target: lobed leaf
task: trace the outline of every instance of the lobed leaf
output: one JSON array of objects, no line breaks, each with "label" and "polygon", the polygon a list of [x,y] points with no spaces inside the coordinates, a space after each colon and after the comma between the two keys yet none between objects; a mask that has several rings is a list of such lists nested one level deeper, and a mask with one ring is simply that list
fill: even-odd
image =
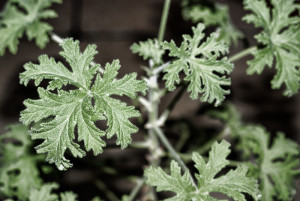
[{"label": "lobed leaf", "polygon": [[[20,74],[21,83],[26,85],[30,80],[34,80],[36,85],[40,84],[42,80],[46,79],[50,80],[47,89],[38,88],[38,92],[40,99],[36,100],[29,99],[24,102],[26,109],[22,111],[20,120],[24,123],[28,125],[32,122],[36,123],[40,126],[31,129],[31,133],[32,139],[40,139],[45,141],[36,147],[38,153],[47,153],[47,161],[54,163],[60,170],[64,170],[72,166],[71,162],[63,156],[68,148],[74,157],[81,157],[85,156],[85,151],[93,150],[95,155],[102,153],[106,143],[100,138],[106,135],[110,139],[113,135],[117,135],[117,144],[124,148],[131,142],[131,134],[137,132],[137,127],[130,122],[128,118],[140,116],[139,112],[132,107],[110,96],[115,95],[121,96],[124,95],[134,98],[138,92],[145,93],[147,87],[145,82],[136,79],[137,75],[135,73],[129,74],[118,80],[116,78],[120,66],[119,61],[115,60],[110,64],[106,64],[102,78],[97,71],[100,65],[89,66],[97,52],[95,45],[88,45],[83,53],[80,53],[79,42],[72,39],[66,39],[60,44],[63,49],[60,53],[62,57],[66,59],[70,66],[70,71],[61,63],[45,55],[40,56],[39,60],[40,64],[25,63],[25,72]],[[95,120],[107,120],[108,128],[104,131],[96,127]],[[78,141],[83,141],[85,149],[81,149],[75,138],[74,130],[77,130],[78,136]],[[63,87],[64,85],[76,87],[74,89],[66,91]],[[94,76],[96,78],[93,83]]]},{"label": "lobed leaf", "polygon": [[9,0],[5,8],[0,17],[0,55],[4,55],[6,48],[8,48],[14,55],[17,51],[19,40],[26,33],[28,39],[30,40],[35,39],[36,45],[43,49],[48,42],[49,42],[49,38],[48,34],[54,29],[48,23],[40,21],[49,18],[54,18],[58,16],[53,10],[47,9],[53,3],[61,3],[61,0]]},{"label": "lobed leaf", "polygon": [[144,60],[150,59],[153,60],[154,64],[161,64],[162,62],[162,57],[165,52],[161,45],[158,41],[157,39],[149,39],[146,41],[141,41],[138,43],[134,43],[130,48],[133,53],[143,57]]},{"label": "lobed leaf", "polygon": [[263,28],[263,30],[258,34],[255,37],[259,43],[263,44],[263,48],[258,50],[253,53],[254,59],[248,62],[249,66],[247,73],[252,74],[256,73],[260,74],[266,66],[271,67],[273,66],[273,62],[276,62],[275,67],[277,72],[273,78],[271,84],[273,89],[278,89],[283,85],[287,86],[283,94],[287,96],[291,96],[297,93],[300,87],[300,74],[299,70],[300,64],[300,16],[291,16],[291,14],[299,8],[298,4],[293,0],[271,0],[272,8],[269,8],[264,0],[245,0],[244,5],[245,9],[250,10],[252,13],[245,16],[244,20],[249,23],[253,23],[257,27]]},{"label": "lobed leaf", "polygon": [[246,201],[244,193],[248,194],[255,200],[259,200],[259,193],[257,181],[246,176],[248,169],[246,166],[238,166],[235,170],[231,170],[226,174],[217,178],[214,177],[229,163],[226,157],[230,154],[229,145],[225,140],[220,143],[215,143],[212,147],[212,149],[209,154],[209,158],[207,163],[198,153],[193,153],[193,161],[195,162],[195,166],[199,173],[195,175],[198,182],[197,190],[192,184],[191,178],[189,176],[189,172],[185,172],[184,175],[181,175],[181,169],[175,161],[171,161],[170,175],[166,174],[160,167],[158,168],[151,167],[145,170],[146,182],[151,185],[157,187],[157,191],[170,191],[175,193],[175,196],[165,200],[191,201],[189,200],[200,201],[207,200],[214,201],[218,199],[212,197],[210,193],[215,192],[223,193],[234,200],[239,201]]},{"label": "lobed leaf", "polygon": [[184,0],[182,3],[182,14],[184,19],[192,21],[193,23],[197,23],[202,22],[206,26],[217,26],[216,30],[217,38],[217,42],[223,42],[229,45],[232,43],[235,45],[237,45],[238,40],[243,37],[242,32],[237,29],[232,23],[230,18],[229,9],[227,5],[212,2],[206,3],[208,2],[200,2],[188,0]]},{"label": "lobed leaf", "polygon": [[0,194],[4,195],[8,197],[16,197],[20,200],[25,200],[29,195],[29,191],[34,188],[39,188],[42,182],[39,176],[39,171],[37,165],[39,161],[43,160],[43,156],[34,156],[30,154],[30,148],[32,144],[29,135],[28,131],[26,126],[20,124],[16,124],[8,127],[10,130],[4,134],[0,135],[0,142],[9,139],[10,141],[1,145],[0,151],[1,155],[0,162],[1,165],[0,170]]},{"label": "lobed leaf", "polygon": [[231,84],[230,79],[225,76],[233,70],[233,65],[227,61],[227,57],[220,60],[218,58],[228,52],[228,47],[225,45],[216,41],[216,35],[214,34],[207,38],[206,41],[201,43],[201,41],[205,36],[203,32],[204,28],[205,28],[203,24],[199,23],[197,27],[193,27],[193,36],[183,35],[183,42],[178,48],[174,42],[175,41],[168,42],[164,42],[163,47],[170,52],[169,55],[177,58],[173,61],[164,70],[165,74],[163,78],[166,82],[166,87],[171,91],[175,89],[175,85],[180,83],[179,73],[183,71],[186,76],[184,80],[189,82],[187,91],[191,93],[190,97],[193,99],[198,99],[199,94],[203,93],[201,101],[210,103],[215,102],[215,106],[219,106],[226,96],[230,91],[222,88]]}]

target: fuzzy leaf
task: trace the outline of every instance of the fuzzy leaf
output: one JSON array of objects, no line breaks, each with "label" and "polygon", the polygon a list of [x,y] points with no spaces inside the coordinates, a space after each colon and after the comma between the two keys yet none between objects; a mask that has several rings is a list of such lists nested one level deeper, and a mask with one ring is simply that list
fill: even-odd
[{"label": "fuzzy leaf", "polygon": [[215,106],[219,106],[226,96],[230,91],[222,88],[222,87],[231,85],[230,79],[225,76],[233,70],[233,65],[227,61],[227,57],[220,60],[216,58],[228,52],[228,46],[216,41],[216,35],[214,34],[207,38],[205,42],[201,42],[205,36],[203,32],[204,28],[205,28],[203,24],[198,24],[197,27],[192,27],[194,36],[183,35],[183,41],[179,48],[173,41],[169,42],[164,42],[163,48],[170,51],[169,55],[176,58],[171,64],[164,69],[165,74],[163,78],[166,82],[166,87],[171,91],[175,89],[175,83],[179,84],[180,82],[179,74],[182,70],[186,76],[184,80],[189,82],[188,88],[188,92],[191,92],[190,98],[197,99],[200,93],[203,93],[201,101],[210,103],[215,102]]},{"label": "fuzzy leaf", "polygon": [[300,165],[299,155],[300,153],[299,145],[292,141],[285,138],[283,133],[280,133],[279,132],[272,145],[270,145],[270,134],[263,128],[259,126],[247,126],[248,136],[247,134],[248,141],[248,145],[252,150],[255,153],[259,156],[258,161],[258,177],[261,181],[262,200],[267,201],[273,201],[275,197],[281,200],[291,200],[294,195],[295,189],[295,176],[300,173],[299,167]]},{"label": "fuzzy leaf", "polygon": [[283,85],[287,86],[283,94],[287,96],[291,96],[298,92],[300,85],[300,74],[299,70],[300,64],[300,17],[296,15],[291,17],[291,13],[300,8],[298,4],[296,4],[294,0],[273,0],[271,1],[273,8],[269,8],[264,0],[244,0],[245,9],[252,11],[252,13],[245,16],[244,20],[249,23],[253,23],[257,27],[264,28],[261,32],[255,36],[258,42],[264,45],[264,48],[260,49],[253,53],[254,59],[248,62],[249,66],[247,73],[252,74],[256,73],[260,74],[266,66],[272,67],[274,61],[276,62],[275,67],[277,71],[276,75],[272,78],[271,84],[273,89],[278,89]]},{"label": "fuzzy leaf", "polygon": [[212,147],[212,149],[209,155],[209,159],[207,163],[205,161],[199,154],[193,152],[193,159],[196,169],[200,172],[196,176],[198,183],[198,190],[193,185],[188,172],[185,172],[183,176],[181,174],[181,169],[174,160],[171,164],[170,175],[166,174],[160,167],[158,168],[151,167],[145,171],[145,175],[147,178],[147,183],[157,187],[157,191],[170,191],[175,193],[177,195],[165,200],[174,201],[188,201],[192,200],[197,201],[202,201],[204,200],[213,201],[217,200],[210,195],[210,193],[215,192],[223,193],[237,201],[246,201],[244,193],[249,194],[254,200],[258,200],[259,196],[257,181],[246,176],[248,170],[246,166],[238,166],[235,170],[231,170],[226,174],[217,178],[214,177],[229,163],[226,158],[230,152],[229,145],[225,140],[220,143],[215,143]]},{"label": "fuzzy leaf", "polygon": [[[48,23],[40,21],[49,18],[54,18],[58,15],[52,10],[47,9],[53,3],[61,3],[61,0],[9,0],[5,8],[0,17],[0,55],[3,55],[5,53],[5,49],[8,48],[13,55],[17,52],[19,41],[23,36],[25,32],[29,40],[35,39],[36,45],[43,49],[48,41],[49,43],[49,38],[48,34],[54,29]],[[22,8],[25,12],[21,11]]]},{"label": "fuzzy leaf", "polygon": [[[39,171],[37,166],[37,162],[43,160],[43,156],[34,156],[30,154],[31,142],[27,128],[23,125],[19,124],[9,126],[10,131],[4,134],[0,135],[0,139],[3,143],[0,148],[1,157],[0,160],[1,167],[0,168],[0,194],[10,197],[16,196],[19,200],[25,200],[29,195],[29,191],[33,188],[39,188],[42,182],[39,176]],[[11,140],[6,143],[3,141],[8,139]],[[15,145],[13,142],[19,143]]]},{"label": "fuzzy leaf", "polygon": [[[88,45],[83,53],[80,53],[79,42],[71,39],[65,39],[61,45],[63,49],[60,53],[70,65],[71,71],[66,68],[63,64],[45,55],[40,56],[39,60],[40,64],[35,64],[29,63],[24,66],[26,71],[20,74],[21,83],[26,85],[31,80],[35,80],[35,85],[39,85],[43,79],[47,79],[51,80],[46,90],[38,87],[38,91],[40,99],[36,100],[29,99],[24,102],[26,109],[22,111],[20,120],[27,125],[33,122],[37,122],[40,127],[31,129],[32,139],[42,139],[44,142],[36,147],[38,153],[47,153],[47,161],[54,163],[60,170],[64,170],[72,166],[69,160],[64,157],[66,149],[69,149],[74,157],[83,157],[86,153],[75,141],[74,131],[76,127],[78,132],[78,140],[83,142],[86,151],[93,150],[95,155],[102,153],[105,142],[100,138],[105,135],[111,137],[116,134],[117,136],[117,144],[124,148],[131,142],[131,134],[137,132],[137,128],[129,121],[129,118],[139,116],[139,112],[133,108],[118,100],[109,96],[114,95],[135,97],[138,92],[145,92],[147,88],[145,81],[136,80],[136,73],[129,74],[116,81],[117,72],[120,68],[119,61],[113,61],[112,64],[106,64],[105,70],[102,78],[97,71],[100,65],[89,66],[97,52],[95,45]],[[105,132],[95,126],[95,121],[106,119],[109,127]],[[77,88],[67,91],[62,88],[65,85],[70,85]],[[95,82],[92,86],[92,79],[96,76]],[[51,90],[57,90],[56,94]],[[91,104],[95,99],[95,105]]]},{"label": "fuzzy leaf", "polygon": [[217,41],[222,41],[229,45],[232,43],[237,46],[238,39],[242,38],[243,34],[233,25],[230,19],[229,10],[228,6],[221,4],[212,2],[208,7],[207,2],[202,3],[201,1],[197,2],[194,2],[190,0],[185,0],[181,3],[183,8],[182,11],[183,18],[186,20],[190,20],[194,23],[202,22],[207,26],[217,26],[216,30],[217,36]]},{"label": "fuzzy leaf", "polygon": [[134,43],[130,48],[133,53],[136,54],[138,53],[138,55],[143,57],[144,60],[151,59],[153,60],[154,64],[161,64],[162,62],[162,57],[165,51],[164,50],[161,45],[158,41],[157,39],[149,39],[146,41],[142,41],[138,43]]}]

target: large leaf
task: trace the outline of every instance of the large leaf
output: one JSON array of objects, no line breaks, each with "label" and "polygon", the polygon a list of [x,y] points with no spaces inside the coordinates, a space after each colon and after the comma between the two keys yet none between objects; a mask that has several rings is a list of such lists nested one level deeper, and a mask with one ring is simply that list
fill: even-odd
[{"label": "large leaf", "polygon": [[291,15],[295,10],[300,8],[298,3],[297,5],[294,0],[272,0],[272,9],[268,7],[265,0],[244,0],[245,9],[250,10],[252,13],[245,16],[243,19],[249,23],[254,23],[254,26],[264,28],[261,32],[255,36],[258,42],[262,44],[263,48],[259,49],[253,53],[254,59],[248,62],[249,66],[247,73],[252,74],[256,73],[260,74],[266,66],[272,67],[275,61],[275,69],[278,71],[271,81],[272,89],[278,89],[283,85],[287,86],[283,94],[287,96],[291,96],[296,93],[297,93],[300,87],[300,73],[299,69],[300,65],[300,17],[296,15],[295,16]]},{"label": "large leaf", "polygon": [[[77,128],[79,141],[83,141],[86,151],[93,150],[95,155],[101,153],[106,143],[100,138],[105,135],[109,138],[116,134],[117,136],[117,144],[124,148],[131,142],[131,134],[137,132],[137,128],[129,120],[129,118],[139,116],[139,112],[132,107],[110,96],[115,95],[121,96],[124,95],[134,98],[137,92],[144,92],[147,88],[145,81],[136,80],[136,73],[129,74],[118,80],[116,78],[120,66],[119,61],[115,60],[110,64],[106,64],[103,76],[101,77],[98,71],[99,65],[89,66],[97,52],[95,45],[88,45],[83,53],[80,53],[79,42],[71,39],[66,39],[61,44],[63,50],[60,54],[70,64],[70,71],[61,63],[45,55],[40,56],[39,60],[40,64],[27,63],[24,67],[26,71],[20,74],[21,83],[27,85],[30,80],[34,80],[36,85],[40,84],[42,80],[47,79],[51,80],[46,90],[38,87],[38,91],[40,99],[36,100],[29,99],[24,102],[26,109],[21,112],[21,121],[28,125],[32,122],[37,122],[39,126],[31,129],[32,139],[42,139],[44,142],[36,147],[38,153],[47,153],[46,160],[56,165],[61,171],[72,166],[69,160],[64,157],[66,150],[69,149],[74,157],[82,157],[86,154],[75,141],[75,128]],[[107,120],[108,129],[104,131],[96,127],[94,122],[98,120]],[[68,90],[64,90],[63,85],[72,86],[77,89]],[[93,77],[97,78],[92,85]]]}]

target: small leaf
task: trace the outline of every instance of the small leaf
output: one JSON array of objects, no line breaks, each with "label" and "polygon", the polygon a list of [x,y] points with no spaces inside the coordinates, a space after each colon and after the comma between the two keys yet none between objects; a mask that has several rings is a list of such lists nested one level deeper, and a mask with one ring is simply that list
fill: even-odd
[{"label": "small leaf", "polygon": [[162,62],[162,57],[165,51],[164,50],[162,47],[162,46],[158,41],[157,39],[149,39],[146,41],[142,41],[138,43],[134,43],[130,48],[133,53],[136,54],[138,53],[138,55],[143,57],[144,60],[151,59],[153,60],[154,64],[161,64]]}]

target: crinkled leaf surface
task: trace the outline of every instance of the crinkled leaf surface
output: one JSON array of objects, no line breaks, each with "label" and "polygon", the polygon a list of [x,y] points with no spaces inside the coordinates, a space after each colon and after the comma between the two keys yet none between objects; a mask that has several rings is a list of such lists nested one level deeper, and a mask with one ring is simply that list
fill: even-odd
[{"label": "crinkled leaf surface", "polygon": [[34,156],[30,154],[30,148],[32,144],[28,131],[27,127],[21,124],[17,124],[9,126],[9,131],[4,134],[0,135],[0,140],[2,143],[0,149],[1,154],[0,161],[0,194],[10,197],[16,196],[19,200],[24,200],[28,197],[30,189],[40,187],[42,181],[39,177],[39,171],[37,166],[37,162],[43,160],[43,156]]},{"label": "crinkled leaf surface", "polygon": [[174,201],[213,201],[218,199],[211,196],[210,193],[215,192],[223,193],[237,201],[246,201],[244,193],[249,194],[254,200],[258,200],[259,194],[257,180],[250,178],[246,176],[248,170],[246,166],[238,166],[235,170],[231,170],[226,174],[215,179],[216,175],[230,162],[225,158],[230,154],[229,145],[225,140],[220,143],[216,143],[213,145],[209,155],[209,159],[207,163],[198,153],[193,153],[193,161],[195,162],[195,166],[199,173],[196,176],[198,183],[198,190],[193,186],[188,171],[181,175],[181,169],[177,163],[178,162],[172,161],[171,164],[170,175],[164,172],[160,167],[158,168],[151,167],[144,172],[147,179],[146,183],[157,187],[157,191],[170,191],[175,193],[176,195],[165,200]]},{"label": "crinkled leaf surface", "polygon": [[[56,165],[61,171],[72,166],[69,160],[64,157],[66,150],[69,149],[74,157],[84,157],[85,151],[74,141],[75,137],[74,133],[76,127],[78,134],[78,140],[83,142],[86,151],[93,150],[95,155],[101,153],[106,143],[100,138],[105,135],[109,138],[117,134],[117,144],[124,148],[131,142],[131,134],[137,132],[137,127],[130,122],[128,118],[140,116],[139,112],[132,107],[112,97],[112,95],[135,97],[137,92],[145,92],[147,88],[146,82],[138,80],[135,73],[129,74],[120,79],[116,79],[120,65],[118,60],[106,64],[103,76],[98,73],[99,65],[89,66],[92,60],[97,53],[95,45],[88,45],[82,54],[80,51],[79,42],[72,39],[66,39],[61,44],[63,51],[59,53],[67,61],[70,66],[71,70],[67,69],[61,62],[56,62],[54,58],[50,58],[46,55],[39,56],[39,64],[28,63],[24,66],[26,71],[20,74],[21,83],[26,85],[31,80],[35,80],[35,85],[39,85],[42,80],[46,79],[50,80],[47,89],[38,88],[39,99],[35,100],[28,99],[24,102],[26,109],[21,112],[21,121],[27,124],[34,122],[38,122],[40,127],[31,129],[31,133],[32,139],[42,139],[44,142],[36,147],[38,153],[47,153],[46,160]],[[103,131],[96,127],[94,122],[98,120],[107,120],[108,129]],[[65,85],[70,85],[76,88],[68,91],[61,88]],[[95,76],[96,78],[92,85],[92,81]],[[94,99],[94,106],[92,103]]]},{"label": "crinkled leaf surface", "polygon": [[233,25],[230,19],[229,9],[227,5],[212,2],[208,7],[207,2],[202,1],[198,1],[184,0],[182,3],[182,14],[185,20],[190,20],[195,23],[202,22],[207,26],[217,26],[216,32],[218,41],[222,41],[229,45],[232,43],[237,46],[238,39],[242,38],[243,34]]},{"label": "crinkled leaf surface", "polygon": [[162,57],[165,51],[164,50],[161,45],[158,41],[157,39],[149,39],[146,41],[142,41],[138,43],[134,43],[130,48],[133,53],[138,54],[138,55],[143,57],[144,60],[151,59],[154,63],[155,64],[161,64],[162,62]]},{"label": "crinkled leaf surface", "polygon": [[16,54],[18,47],[19,39],[26,33],[29,40],[35,39],[36,45],[43,49],[49,40],[48,34],[53,30],[52,26],[45,22],[40,20],[57,17],[57,14],[52,10],[47,8],[53,3],[61,3],[61,0],[9,0],[4,10],[0,16],[0,55],[3,55],[5,53],[5,49],[8,48],[12,54]]},{"label": "crinkled leaf surface", "polygon": [[247,73],[250,74],[256,73],[260,74],[266,66],[272,67],[274,60],[275,62],[275,67],[277,71],[271,82],[272,88],[277,89],[283,85],[287,86],[283,95],[290,96],[298,92],[300,85],[300,74],[299,70],[300,64],[300,17],[296,15],[291,17],[291,15],[295,10],[300,8],[299,4],[296,4],[294,0],[271,0],[272,5],[272,9],[269,8],[265,0],[244,0],[245,9],[250,10],[252,13],[245,16],[243,19],[249,23],[254,23],[254,26],[264,28],[261,32],[255,36],[258,42],[265,46],[261,49],[260,49],[253,53],[254,59],[248,62],[249,66]]},{"label": "crinkled leaf surface", "polygon": [[188,92],[191,92],[190,98],[197,99],[200,93],[202,93],[201,101],[210,103],[215,102],[216,107],[224,100],[225,96],[231,92],[223,87],[231,84],[230,78],[225,76],[233,70],[233,65],[227,61],[227,58],[217,59],[228,52],[228,47],[225,45],[217,41],[216,34],[210,35],[206,40],[201,43],[205,36],[203,32],[204,28],[205,28],[203,24],[199,23],[197,27],[193,27],[193,36],[187,35],[183,35],[183,41],[178,48],[174,42],[175,41],[168,42],[164,42],[163,46],[165,49],[170,51],[169,56],[177,58],[169,64],[164,70],[165,74],[163,78],[166,82],[166,87],[170,90],[176,89],[175,85],[180,83],[179,73],[183,71],[185,75],[185,81],[189,82],[188,88]]},{"label": "crinkled leaf surface", "polygon": [[247,126],[248,134],[248,143],[254,153],[258,155],[258,176],[261,181],[260,187],[262,192],[262,200],[267,201],[273,201],[275,197],[280,200],[292,200],[295,192],[295,176],[300,173],[299,167],[300,165],[299,155],[300,153],[299,145],[292,141],[285,138],[284,133],[278,133],[271,146],[270,141],[270,134],[263,128],[259,126]]}]

